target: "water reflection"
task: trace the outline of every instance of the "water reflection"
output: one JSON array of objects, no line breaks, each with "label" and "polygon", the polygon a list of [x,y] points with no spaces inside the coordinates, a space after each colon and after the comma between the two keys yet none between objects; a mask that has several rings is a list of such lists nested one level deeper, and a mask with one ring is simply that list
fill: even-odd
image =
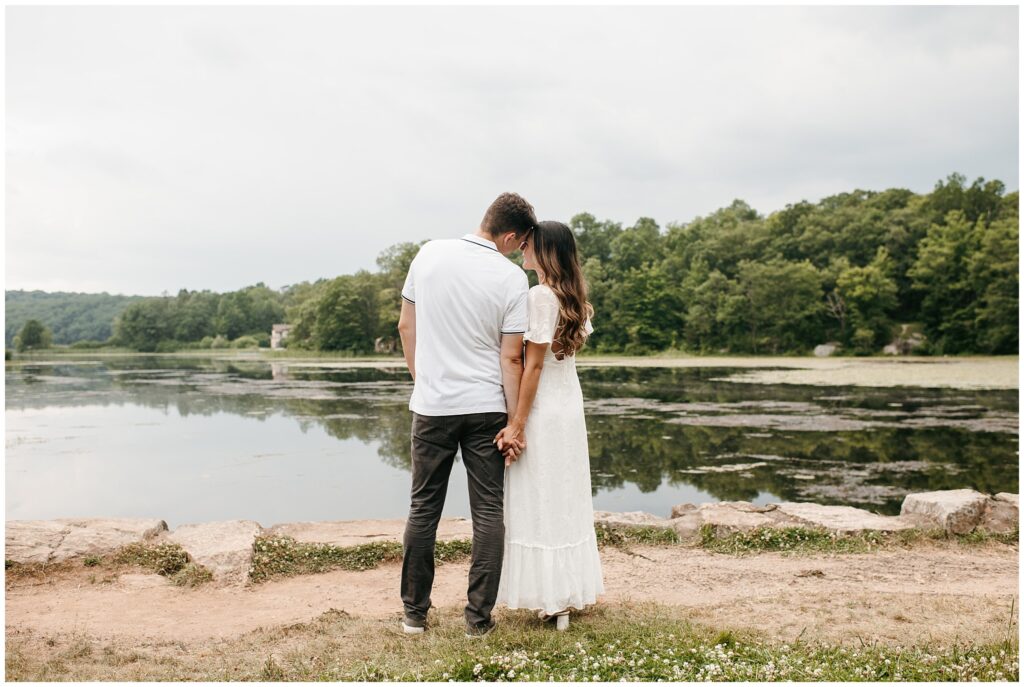
[{"label": "water reflection", "polygon": [[[67,363],[7,367],[7,518],[79,515],[150,515],[183,521],[249,517],[266,524],[288,520],[402,517],[407,509],[410,417],[406,404],[412,385],[403,369],[326,369],[275,364],[163,358],[129,358],[91,364]],[[674,503],[716,500],[800,500],[852,505],[894,515],[908,491],[969,487],[988,492],[1017,490],[1017,392],[902,389],[858,389],[739,384],[713,380],[734,372],[726,369],[580,368],[587,408],[595,508],[614,510],[644,510],[665,515]],[[464,471],[455,468],[445,515],[468,515]]]}]

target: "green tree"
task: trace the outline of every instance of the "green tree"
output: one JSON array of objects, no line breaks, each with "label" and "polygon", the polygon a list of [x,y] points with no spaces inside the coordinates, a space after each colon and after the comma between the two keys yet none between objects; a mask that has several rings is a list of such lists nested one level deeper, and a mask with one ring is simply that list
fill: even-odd
[{"label": "green tree", "polygon": [[22,328],[16,338],[15,344],[18,351],[21,352],[28,350],[49,348],[52,342],[52,335],[49,329],[45,327],[42,323],[34,319],[29,319]]},{"label": "green tree", "polygon": [[918,258],[909,271],[914,287],[923,293],[921,315],[926,334],[943,353],[957,353],[971,350],[976,340],[976,295],[968,273],[968,259],[978,248],[979,233],[961,210],[951,210],[941,224],[932,224],[918,248]]},{"label": "green tree", "polygon": [[892,321],[890,315],[897,305],[897,286],[889,274],[892,268],[888,253],[885,248],[879,248],[875,259],[866,267],[848,267],[839,274],[835,291],[845,303],[849,311],[849,320],[855,331],[861,332],[858,341],[862,352],[867,352],[883,343],[892,330]]},{"label": "green tree", "polygon": [[822,305],[821,298],[821,275],[809,261],[797,262],[774,260],[766,263],[744,261],[739,264],[739,284],[747,303],[747,320],[751,350],[756,353],[768,350],[774,353],[805,348],[820,337]]},{"label": "green tree", "polygon": [[1016,217],[1006,217],[992,222],[990,226],[976,225],[978,250],[967,258],[968,279],[971,283],[971,290],[979,296],[975,304],[975,316],[974,325],[977,332],[976,351],[998,354],[1011,354],[1019,351],[1019,224]]},{"label": "green tree", "polygon": [[343,275],[331,281],[322,297],[316,302],[314,323],[311,338],[313,344],[317,349],[347,351],[357,355],[373,352],[375,339],[379,334],[380,319],[379,304],[380,282],[378,277],[364,270],[352,275]]}]

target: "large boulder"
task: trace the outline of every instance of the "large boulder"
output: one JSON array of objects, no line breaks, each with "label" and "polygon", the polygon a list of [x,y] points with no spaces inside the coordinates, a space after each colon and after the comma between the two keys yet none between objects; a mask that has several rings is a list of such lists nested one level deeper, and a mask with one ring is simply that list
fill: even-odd
[{"label": "large boulder", "polygon": [[838,343],[834,342],[827,343],[818,345],[814,348],[813,353],[816,357],[828,357],[834,355],[839,350],[840,346]]},{"label": "large boulder", "polygon": [[[272,526],[266,530],[266,534],[290,536],[298,542],[321,543],[344,547],[380,541],[403,541],[406,519],[327,521],[284,523]],[[472,538],[472,521],[465,518],[441,518],[437,531],[437,539],[443,541]]]},{"label": "large boulder", "polygon": [[656,527],[669,529],[673,526],[670,521],[642,511],[623,512],[594,511],[594,523],[612,527],[620,526],[633,527]]},{"label": "large boulder", "polygon": [[111,553],[126,545],[150,539],[167,530],[166,522],[159,519],[103,518],[62,518],[64,519],[27,521],[12,520],[5,523],[6,559],[19,563],[53,563],[77,557]]},{"label": "large boulder", "polygon": [[914,528],[914,522],[905,518],[878,515],[865,510],[847,506],[827,505],[812,503],[784,502],[778,504],[778,511],[795,519],[805,526],[821,528],[842,533],[853,533],[867,531],[878,531],[889,532]]},{"label": "large boulder", "polygon": [[995,495],[988,502],[978,527],[992,533],[1007,533],[1012,532],[1019,527],[1019,495],[1002,492]]},{"label": "large boulder", "polygon": [[969,532],[979,525],[988,506],[989,497],[972,489],[957,489],[909,494],[905,498],[901,508],[901,516],[922,516],[933,525],[949,532],[960,534]]},{"label": "large boulder", "polygon": [[192,560],[210,571],[215,581],[236,584],[241,584],[247,582],[252,560],[255,540],[262,532],[261,526],[254,521],[242,520],[225,521],[184,525],[177,528],[166,537],[169,541],[179,544],[189,555]]},{"label": "large boulder", "polygon": [[798,520],[780,511],[777,504],[754,504],[742,501],[695,504],[681,504],[674,506],[671,512],[672,518],[668,521],[678,534],[681,541],[688,542],[699,541],[701,528],[705,525],[710,525],[717,536],[764,527],[787,527],[802,524]]}]

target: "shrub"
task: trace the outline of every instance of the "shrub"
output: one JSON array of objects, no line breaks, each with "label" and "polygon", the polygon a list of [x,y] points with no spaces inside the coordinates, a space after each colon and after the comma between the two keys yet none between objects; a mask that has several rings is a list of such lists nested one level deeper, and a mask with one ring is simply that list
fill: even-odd
[{"label": "shrub", "polygon": [[255,348],[259,347],[259,342],[252,336],[244,335],[235,339],[232,343],[232,348],[242,349]]}]

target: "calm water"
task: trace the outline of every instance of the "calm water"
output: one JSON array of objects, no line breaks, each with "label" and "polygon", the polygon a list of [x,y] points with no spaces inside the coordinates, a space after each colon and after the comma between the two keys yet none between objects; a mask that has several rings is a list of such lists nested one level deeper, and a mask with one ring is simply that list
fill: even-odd
[{"label": "calm water", "polygon": [[[100,361],[10,366],[6,372],[6,518],[27,519],[81,516],[160,517],[172,527],[189,522],[243,518],[269,525],[291,521],[405,517],[410,483],[408,398],[412,385],[403,369],[338,369],[189,359],[127,358]],[[740,369],[579,368],[587,407],[595,509],[620,511],[643,510],[666,517],[675,503],[738,500],[761,502],[799,500],[851,505],[896,515],[904,495],[910,491],[970,487],[986,492],[1018,491],[1018,392],[911,389],[876,389],[742,384],[723,380]],[[459,463],[453,468],[445,516],[469,516],[465,471]]]}]

